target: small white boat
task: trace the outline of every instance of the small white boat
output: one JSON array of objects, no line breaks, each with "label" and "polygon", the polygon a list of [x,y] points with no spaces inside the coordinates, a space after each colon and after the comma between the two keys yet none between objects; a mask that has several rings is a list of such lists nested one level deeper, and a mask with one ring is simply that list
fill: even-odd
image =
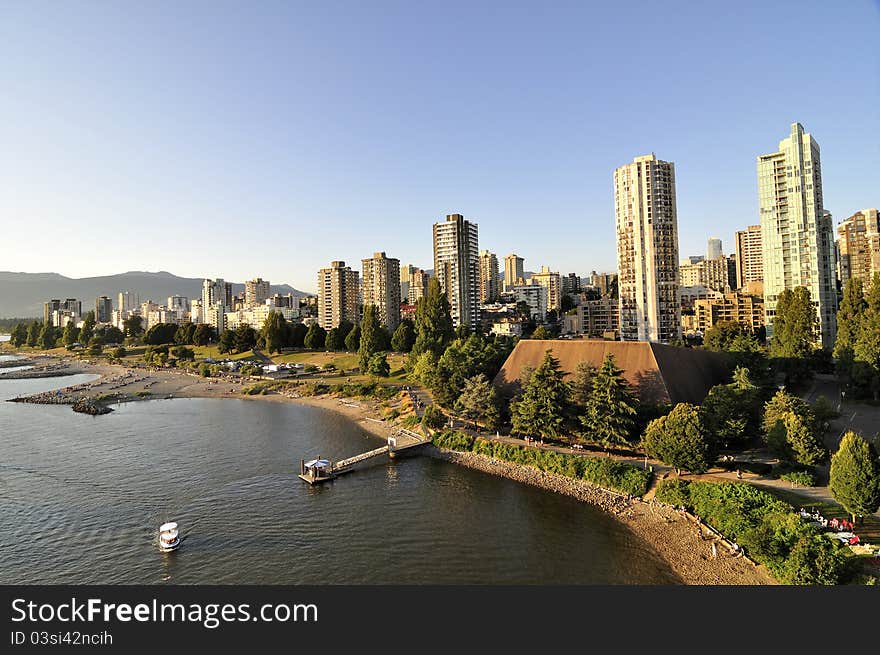
[{"label": "small white boat", "polygon": [[169,522],[160,526],[159,531],[159,550],[165,552],[176,550],[179,546],[181,541],[179,534],[177,522]]}]

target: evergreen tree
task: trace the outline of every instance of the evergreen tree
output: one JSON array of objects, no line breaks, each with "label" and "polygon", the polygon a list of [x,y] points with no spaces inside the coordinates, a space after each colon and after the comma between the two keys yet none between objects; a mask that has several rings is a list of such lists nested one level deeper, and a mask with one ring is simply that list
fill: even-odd
[{"label": "evergreen tree", "polygon": [[28,334],[28,328],[26,324],[22,322],[17,323],[12,332],[10,341],[15,348],[19,348],[27,342]]},{"label": "evergreen tree", "polygon": [[270,310],[267,315],[260,332],[264,348],[270,353],[281,352],[288,338],[288,325],[282,313]]},{"label": "evergreen tree", "polygon": [[455,404],[455,411],[465,418],[474,422],[475,430],[478,426],[477,422],[480,418],[485,420],[490,429],[497,425],[499,414],[497,394],[491,382],[482,373],[465,380],[464,387]]},{"label": "evergreen tree", "polygon": [[38,338],[38,345],[45,350],[51,349],[55,347],[56,337],[56,333],[55,328],[48,324],[45,324],[42,328]]},{"label": "evergreen tree", "polygon": [[234,334],[232,330],[224,329],[220,334],[218,344],[218,351],[222,354],[231,352],[235,346]]},{"label": "evergreen tree", "polygon": [[83,323],[80,329],[79,341],[84,345],[88,344],[94,334],[95,322],[95,318],[94,311],[88,311],[83,320]]},{"label": "evergreen tree", "polygon": [[336,350],[345,350],[345,340],[353,329],[355,327],[353,323],[345,319],[343,319],[336,328],[338,335],[338,340],[339,346]]},{"label": "evergreen tree", "polygon": [[880,510],[880,463],[876,449],[868,441],[850,430],[843,436],[838,449],[831,459],[830,479],[829,486],[833,496],[850,513],[854,523],[858,517],[871,514]]},{"label": "evergreen tree", "polygon": [[815,424],[815,416],[810,406],[806,401],[783,390],[779,390],[765,405],[764,410],[762,427],[765,434],[767,434],[779,423],[784,422],[785,414],[792,413],[799,415],[808,422]]},{"label": "evergreen tree", "polygon": [[439,358],[452,338],[454,333],[449,300],[442,290],[439,281],[436,277],[432,277],[429,282],[426,295],[417,301],[415,321],[416,333],[416,340],[412,349],[411,362],[415,362],[422,353],[430,350]]},{"label": "evergreen tree", "polygon": [[592,387],[586,409],[586,414],[580,419],[583,427],[583,436],[586,440],[599,443],[606,448],[628,444],[635,427],[636,402],[624,377],[622,369],[616,367],[613,356],[609,354],[593,378]]},{"label": "evergreen tree", "polygon": [[791,450],[795,461],[801,465],[810,466],[818,465],[827,458],[827,452],[818,433],[814,422],[807,417],[793,413],[788,413],[783,420],[786,432],[786,442]]},{"label": "evergreen tree", "polygon": [[42,327],[41,322],[34,321],[29,325],[28,329],[26,342],[28,346],[32,347],[36,347],[39,341],[39,337]]},{"label": "evergreen tree", "polygon": [[359,348],[359,367],[361,371],[366,371],[371,359],[374,354],[383,350],[384,342],[381,325],[379,320],[377,307],[371,304],[364,307],[363,315],[360,327],[361,334]]},{"label": "evergreen tree", "polygon": [[843,289],[843,296],[837,312],[837,334],[833,354],[838,361],[838,367],[840,372],[845,375],[850,375],[855,355],[854,354],[856,342],[860,335],[864,314],[868,306],[864,296],[863,282],[860,278],[853,277],[848,280]]},{"label": "evergreen tree", "polygon": [[595,367],[587,361],[581,361],[577,365],[571,384],[572,396],[572,402],[579,406],[583,411],[588,407],[591,394],[593,387],[593,382],[597,372]]},{"label": "evergreen tree", "polygon": [[679,402],[670,413],[651,422],[643,435],[642,446],[647,454],[677,469],[679,473],[684,470],[699,474],[705,472],[714,461],[713,444],[705,429],[698,406]]},{"label": "evergreen tree", "polygon": [[346,350],[349,352],[357,352],[360,346],[361,330],[359,325],[355,325],[349,332],[344,341]]},{"label": "evergreen tree", "polygon": [[306,349],[313,350],[323,350],[325,345],[326,331],[321,326],[316,323],[312,323],[308,329],[303,342]]},{"label": "evergreen tree", "polygon": [[434,388],[437,377],[437,357],[433,351],[429,350],[419,355],[410,373],[410,377],[429,388]]},{"label": "evergreen tree", "polygon": [[564,372],[560,370],[559,363],[552,355],[552,351],[548,349],[541,364],[533,372],[521,400],[512,407],[512,426],[514,431],[520,434],[548,438],[555,438],[561,433],[564,422],[565,409],[568,401],[569,391],[568,385],[563,380]]},{"label": "evergreen tree", "polygon": [[62,334],[62,339],[65,346],[69,349],[76,343],[79,337],[79,330],[72,321],[66,324]]},{"label": "evergreen tree", "polygon": [[[242,353],[254,348],[256,344],[258,335],[253,328],[246,324],[242,323],[237,326],[233,334],[234,347],[237,353]],[[282,323],[280,328],[280,332],[283,336],[283,317],[281,317]],[[280,340],[279,338],[278,350],[280,351]],[[279,313],[275,316],[281,316]]]},{"label": "evergreen tree", "polygon": [[703,345],[705,349],[716,352],[723,352],[730,351],[734,343],[737,338],[752,336],[751,331],[742,324],[736,321],[719,321],[712,327],[707,330],[703,339]]},{"label": "evergreen tree", "polygon": [[340,338],[339,328],[332,328],[326,332],[325,347],[327,351],[337,351],[344,348],[344,338]]},{"label": "evergreen tree", "polygon": [[403,319],[395,330],[391,340],[391,347],[394,352],[408,353],[412,350],[416,337],[414,326],[412,322],[408,319]]}]

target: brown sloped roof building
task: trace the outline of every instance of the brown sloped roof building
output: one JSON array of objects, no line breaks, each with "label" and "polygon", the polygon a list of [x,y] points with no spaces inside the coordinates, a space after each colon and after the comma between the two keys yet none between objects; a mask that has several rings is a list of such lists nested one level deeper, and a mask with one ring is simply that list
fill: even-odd
[{"label": "brown sloped roof building", "polygon": [[519,378],[524,365],[538,368],[548,348],[560,363],[560,368],[566,372],[566,379],[570,381],[579,362],[585,361],[598,369],[608,354],[613,355],[616,366],[623,370],[623,376],[632,386],[639,400],[646,403],[701,403],[712,386],[729,382],[730,372],[723,355],[703,350],[670,346],[658,343],[623,341],[582,340],[520,340],[493,381],[501,394],[508,397],[514,393],[519,383]]}]

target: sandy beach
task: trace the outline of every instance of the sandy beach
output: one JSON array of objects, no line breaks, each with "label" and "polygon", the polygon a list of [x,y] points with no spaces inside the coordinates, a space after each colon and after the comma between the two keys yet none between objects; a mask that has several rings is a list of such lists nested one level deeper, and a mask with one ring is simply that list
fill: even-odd
[{"label": "sandy beach", "polygon": [[[702,535],[692,517],[657,503],[623,499],[619,495],[583,482],[470,453],[451,453],[432,448],[432,454],[452,462],[575,497],[612,513],[659,554],[686,585],[753,585],[776,584],[765,567],[756,565],[745,557],[731,557],[726,545],[703,529]],[[384,440],[396,429],[390,422],[381,420],[379,401],[335,397],[331,395],[300,397],[293,391],[260,395],[241,394],[242,382],[238,380],[205,378],[191,372],[127,367],[100,362],[71,362],[70,371],[101,375],[98,380],[64,390],[61,395],[53,391],[44,396],[72,402],[78,398],[103,396],[112,402],[170,398],[236,398],[254,401],[290,402],[317,407],[344,415],[375,436]],[[713,542],[717,555],[713,557]]]}]

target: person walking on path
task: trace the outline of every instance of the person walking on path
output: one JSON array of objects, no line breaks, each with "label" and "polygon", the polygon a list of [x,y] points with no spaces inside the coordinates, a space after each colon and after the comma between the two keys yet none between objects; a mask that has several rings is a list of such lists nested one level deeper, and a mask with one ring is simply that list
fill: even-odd
[{"label": "person walking on path", "polygon": [[715,542],[713,541],[711,546],[712,558],[715,559],[717,558],[717,547]]}]

